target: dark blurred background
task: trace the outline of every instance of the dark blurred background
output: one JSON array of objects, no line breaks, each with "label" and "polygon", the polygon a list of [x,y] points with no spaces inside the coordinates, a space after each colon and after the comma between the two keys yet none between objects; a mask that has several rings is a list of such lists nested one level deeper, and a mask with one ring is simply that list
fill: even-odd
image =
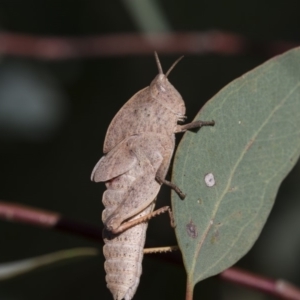
[{"label": "dark blurred background", "polygon": [[[226,84],[289,46],[300,43],[299,1],[235,1],[171,1],[147,0],[97,1],[93,0],[75,1],[0,0],[0,199],[59,212],[69,217],[87,222],[101,227],[102,196],[104,185],[90,182],[90,174],[95,164],[102,155],[102,145],[109,122],[123,104],[136,92],[149,84],[158,72],[152,52],[157,49],[165,71],[180,54],[186,55],[170,76],[170,80],[186,101],[188,121],[192,120],[203,104]],[[297,165],[281,186],[275,206],[261,236],[251,251],[239,262],[239,266],[266,276],[285,279],[300,285],[300,226],[299,177],[300,169]],[[102,255],[45,269],[0,283],[0,300],[71,299],[113,299],[105,285]],[[0,263],[9,262],[70,248],[88,246],[102,248],[101,243],[55,231],[46,230],[32,226],[0,221]],[[148,255],[144,259],[141,283],[134,299],[184,299],[185,287],[185,272],[182,265],[162,260],[154,255]],[[171,46],[165,38],[163,46],[150,39],[146,34],[202,33],[208,30],[216,30],[237,34],[238,40],[245,42],[235,48],[226,37],[221,46],[208,39],[206,44],[198,45],[199,52],[191,46],[184,54],[176,48],[176,38]],[[270,299],[265,295],[224,283],[215,277],[197,285],[194,299]],[[147,238],[148,244],[161,246],[176,244],[175,237],[166,216],[161,216],[150,222]],[[104,37],[113,33],[114,56],[109,51],[102,53],[101,39],[98,53],[88,41],[78,39],[72,49],[49,43],[44,46],[42,38],[67,38]],[[138,34],[146,45],[145,49],[139,49],[139,44],[120,37],[124,33]],[[170,191],[163,188],[158,200],[158,207],[170,202]],[[22,40],[23,35],[38,40],[34,47],[36,52],[29,54],[30,40]],[[224,48],[232,46],[234,51],[227,53]],[[76,45],[85,49],[84,53],[76,50]],[[16,37],[19,42],[14,44]]]}]

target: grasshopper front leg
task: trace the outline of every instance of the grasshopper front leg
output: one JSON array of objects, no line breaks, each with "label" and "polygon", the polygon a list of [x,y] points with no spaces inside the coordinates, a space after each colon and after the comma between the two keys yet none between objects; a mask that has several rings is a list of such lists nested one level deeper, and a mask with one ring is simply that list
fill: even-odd
[{"label": "grasshopper front leg", "polygon": [[186,132],[184,131],[189,130],[197,128],[199,129],[204,126],[214,126],[215,124],[216,123],[212,120],[213,121],[202,121],[198,120],[200,121],[194,121],[190,123],[182,125],[177,125],[175,133]]},{"label": "grasshopper front leg", "polygon": [[185,196],[186,196],[180,189],[180,188],[171,182],[158,176],[157,174],[155,178],[158,182],[158,183],[167,185],[168,186],[175,191],[182,200],[184,200]]},{"label": "grasshopper front leg", "polygon": [[[167,185],[168,186],[175,191],[182,200],[184,200],[185,196],[186,196],[177,185],[169,181],[164,178],[168,167],[170,163],[170,157],[165,157],[156,175],[155,179],[156,179],[158,183]],[[177,125],[175,133],[186,132],[184,131],[189,130],[197,128],[199,129],[204,126],[214,126],[216,122],[212,121],[195,121],[187,124],[181,125]]]}]

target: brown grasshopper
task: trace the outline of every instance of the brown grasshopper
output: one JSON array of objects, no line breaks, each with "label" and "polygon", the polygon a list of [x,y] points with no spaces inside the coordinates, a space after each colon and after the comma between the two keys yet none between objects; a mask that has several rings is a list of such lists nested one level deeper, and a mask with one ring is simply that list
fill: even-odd
[{"label": "brown grasshopper", "polygon": [[185,120],[185,104],[181,96],[167,78],[171,71],[182,57],[175,61],[165,75],[156,52],[155,56],[159,73],[149,86],[136,93],[119,111],[113,119],[106,133],[103,151],[105,155],[99,160],[92,173],[91,180],[98,182],[105,182],[107,189],[103,195],[103,202],[105,209],[102,214],[102,220],[105,226],[104,233],[104,255],[106,259],[105,265],[107,285],[113,295],[114,300],[130,300],[134,295],[138,286],[140,276],[142,272],[142,262],[146,231],[149,219],[163,212],[168,211],[170,215],[172,224],[172,216],[170,208],[166,206],[154,211],[156,197],[162,184],[166,184],[176,191],[183,200],[184,195],[178,187],[165,179],[175,147],[175,133],[183,132],[189,129],[210,125],[214,125],[214,121],[208,122],[197,121],[183,125],[176,124]]}]

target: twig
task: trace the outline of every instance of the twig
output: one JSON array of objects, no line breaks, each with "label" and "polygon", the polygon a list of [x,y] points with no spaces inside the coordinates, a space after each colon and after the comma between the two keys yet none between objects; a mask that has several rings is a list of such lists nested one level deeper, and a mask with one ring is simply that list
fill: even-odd
[{"label": "twig", "polygon": [[25,206],[20,204],[15,203],[11,203],[0,201],[0,218],[9,221],[25,223],[35,225],[39,227],[54,227],[57,223],[60,217],[58,213],[51,212],[43,210]]},{"label": "twig", "polygon": [[[35,226],[63,231],[87,238],[91,238],[99,242],[103,243],[102,238],[102,229],[98,227],[75,220],[68,219],[57,213],[33,208],[18,204],[0,201],[0,219],[14,222],[18,222],[26,224],[30,224]],[[224,280],[262,291],[262,292],[271,294],[282,299],[295,300],[300,300],[300,290],[291,284],[281,280],[276,280],[268,278],[236,268],[229,268],[221,273],[219,277]]]},{"label": "twig", "polygon": [[300,300],[300,290],[293,285],[283,280],[278,280],[272,279],[242,270],[238,268],[232,267],[222,272],[219,276],[220,278],[231,282],[267,293],[282,299],[296,300]]},{"label": "twig", "polygon": [[0,219],[2,219],[13,222],[17,222],[34,225],[35,226],[64,231],[70,233],[81,236],[86,238],[90,238],[96,240],[101,243],[103,243],[102,234],[102,229],[92,225],[79,221],[70,219],[63,216],[57,213],[48,211],[25,206],[20,204],[4,202],[5,201],[0,201]]},{"label": "twig", "polygon": [[293,42],[277,41],[261,42],[250,40],[238,34],[214,30],[199,32],[182,32],[172,33],[150,34],[145,35],[132,33],[79,37],[53,37],[37,36],[7,32],[0,32],[0,54],[40,59],[55,60],[61,60],[79,58],[83,58],[148,54],[152,55],[154,50],[158,51],[161,54],[195,54],[200,55],[210,53],[226,55],[250,54],[270,57],[297,46],[299,43]]}]

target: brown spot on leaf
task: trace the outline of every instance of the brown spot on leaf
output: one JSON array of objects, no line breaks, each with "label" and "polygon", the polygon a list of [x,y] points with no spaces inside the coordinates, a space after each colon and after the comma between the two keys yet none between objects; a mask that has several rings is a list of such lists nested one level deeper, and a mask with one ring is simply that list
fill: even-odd
[{"label": "brown spot on leaf", "polygon": [[196,238],[198,235],[197,229],[195,224],[194,224],[192,220],[186,225],[186,230],[188,235],[193,238]]}]

